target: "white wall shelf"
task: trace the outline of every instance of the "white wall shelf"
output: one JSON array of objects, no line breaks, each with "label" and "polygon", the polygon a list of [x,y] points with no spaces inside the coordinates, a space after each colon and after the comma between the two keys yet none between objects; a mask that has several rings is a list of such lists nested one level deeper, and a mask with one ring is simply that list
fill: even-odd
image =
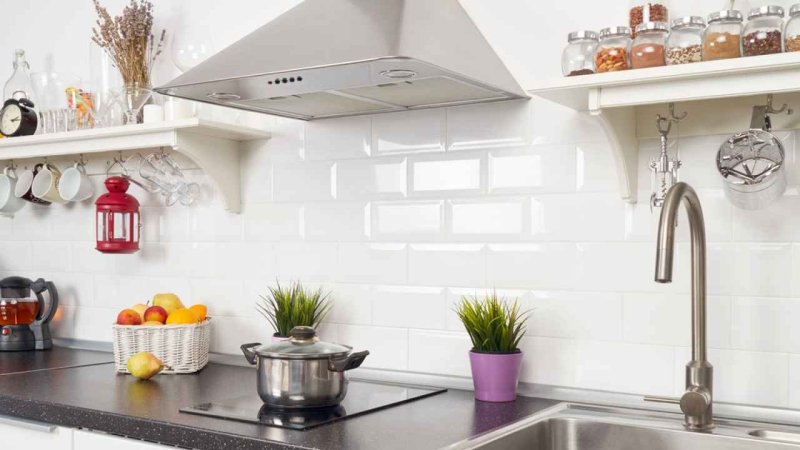
[{"label": "white wall shelf", "polygon": [[208,175],[223,196],[228,211],[239,212],[241,208],[240,164],[240,141],[270,138],[270,134],[265,131],[238,125],[203,120],[195,118],[174,121],[84,130],[60,133],[0,139],[0,160],[15,160],[120,151],[167,147],[189,158]]},{"label": "white wall shelf", "polygon": [[623,199],[632,203],[636,201],[638,160],[636,107],[683,102],[698,102],[761,95],[800,92],[800,52],[796,52],[698,63],[565,78],[542,82],[527,91],[532,95],[540,97],[579,111],[586,111],[598,117],[611,145],[620,178],[620,188]]}]

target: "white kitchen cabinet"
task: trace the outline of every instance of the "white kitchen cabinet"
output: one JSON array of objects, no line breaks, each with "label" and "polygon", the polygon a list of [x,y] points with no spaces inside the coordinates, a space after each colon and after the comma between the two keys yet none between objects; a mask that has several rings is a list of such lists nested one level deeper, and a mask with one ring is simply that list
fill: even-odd
[{"label": "white kitchen cabinet", "polygon": [[0,416],[0,440],[5,448],[13,448],[11,447],[23,448],[57,450],[71,450],[73,447],[73,429],[37,422],[3,416]]},{"label": "white kitchen cabinet", "polygon": [[82,430],[74,430],[73,450],[106,450],[110,449],[117,450],[155,450],[174,449],[175,447],[161,445],[138,440],[115,436],[102,433]]}]

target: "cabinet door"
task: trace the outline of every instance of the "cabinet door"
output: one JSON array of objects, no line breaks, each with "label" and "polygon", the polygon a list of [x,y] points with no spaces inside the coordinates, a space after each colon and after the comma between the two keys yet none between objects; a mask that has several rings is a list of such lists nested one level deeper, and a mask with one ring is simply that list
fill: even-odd
[{"label": "cabinet door", "polygon": [[60,427],[48,424],[3,416],[0,416],[0,439],[4,448],[37,449],[60,450],[72,450],[72,444],[73,430],[69,428]]},{"label": "cabinet door", "polygon": [[79,450],[159,450],[174,449],[175,447],[161,445],[138,440],[115,436],[97,432],[93,432],[81,430],[74,430],[74,449]]}]

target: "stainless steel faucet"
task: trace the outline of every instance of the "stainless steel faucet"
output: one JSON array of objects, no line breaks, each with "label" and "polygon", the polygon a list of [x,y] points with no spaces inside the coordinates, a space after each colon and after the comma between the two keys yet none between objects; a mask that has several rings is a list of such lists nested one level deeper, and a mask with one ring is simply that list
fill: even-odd
[{"label": "stainless steel faucet", "polygon": [[688,429],[700,431],[713,428],[712,405],[713,368],[707,359],[706,320],[706,242],[704,221],[701,205],[696,193],[691,186],[680,181],[669,190],[664,200],[658,229],[655,280],[660,283],[670,283],[672,279],[675,232],[678,212],[681,204],[685,205],[688,217],[691,237],[692,299],[692,359],[686,364],[686,391],[680,399],[653,396],[645,397],[646,401],[678,404],[685,415],[685,425]]}]

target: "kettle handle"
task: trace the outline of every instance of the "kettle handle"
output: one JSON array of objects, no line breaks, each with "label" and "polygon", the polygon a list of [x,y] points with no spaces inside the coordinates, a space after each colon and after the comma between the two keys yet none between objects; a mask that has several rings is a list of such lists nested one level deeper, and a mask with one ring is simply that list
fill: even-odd
[{"label": "kettle handle", "polygon": [[252,365],[256,365],[256,353],[252,349],[257,346],[261,346],[261,343],[250,343],[239,346],[248,362]]},{"label": "kettle handle", "polygon": [[369,354],[368,350],[352,353],[345,358],[335,359],[330,359],[328,366],[329,371],[342,372],[353,369],[358,368]]},{"label": "kettle handle", "polygon": [[[59,301],[58,293],[54,283],[39,278],[31,284],[31,288],[39,301],[40,307],[34,324],[42,324],[50,322],[54,317],[58,307]],[[44,308],[44,301],[42,293],[47,291],[49,295],[48,309],[45,312]]]}]

